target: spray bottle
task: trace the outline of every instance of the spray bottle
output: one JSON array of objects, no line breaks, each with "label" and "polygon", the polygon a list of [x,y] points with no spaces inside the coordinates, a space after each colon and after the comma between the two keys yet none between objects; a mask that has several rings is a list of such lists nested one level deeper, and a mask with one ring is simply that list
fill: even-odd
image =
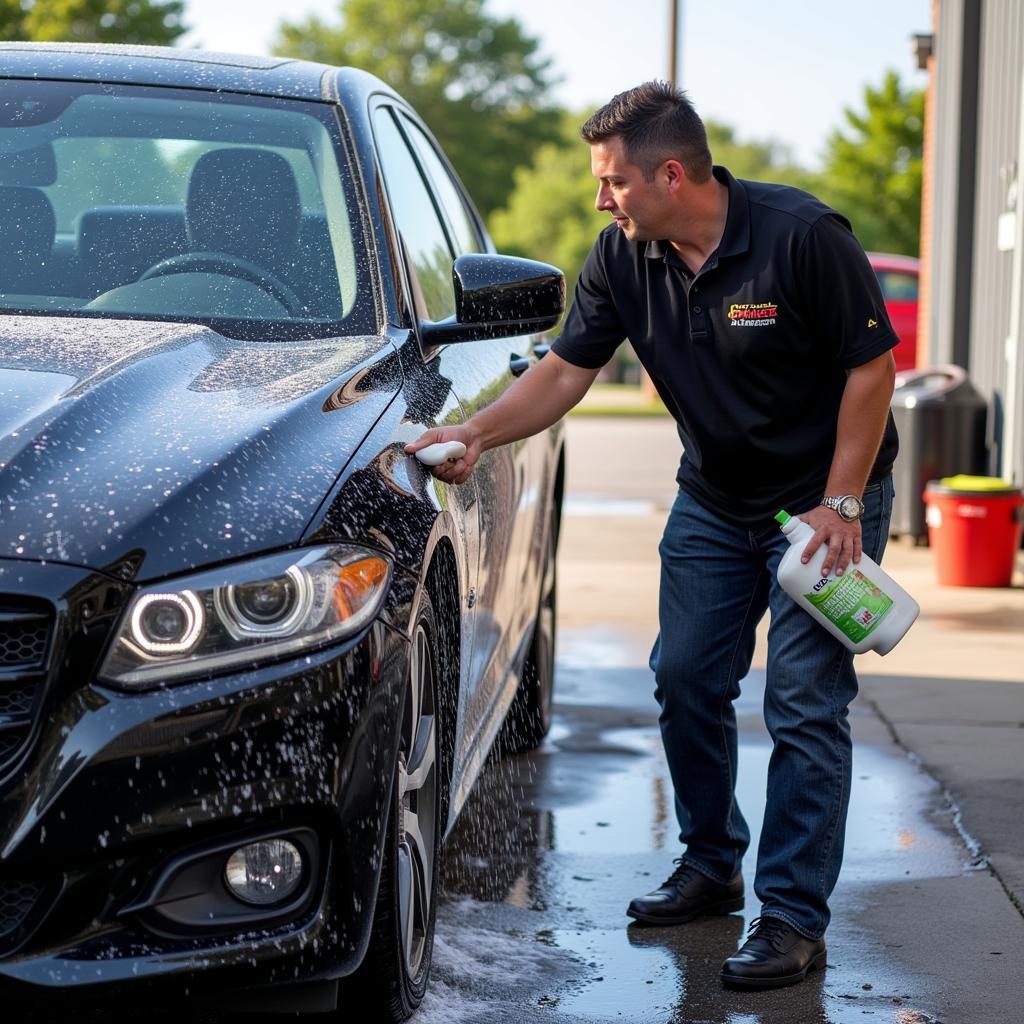
[{"label": "spray bottle", "polygon": [[872,649],[882,656],[892,650],[917,618],[920,610],[918,603],[866,554],[842,575],[822,576],[822,567],[829,550],[823,545],[807,564],[800,562],[803,549],[815,534],[810,525],[782,510],[775,517],[791,545],[782,558],[778,571],[778,580],[783,589],[820,624],[857,655]]}]

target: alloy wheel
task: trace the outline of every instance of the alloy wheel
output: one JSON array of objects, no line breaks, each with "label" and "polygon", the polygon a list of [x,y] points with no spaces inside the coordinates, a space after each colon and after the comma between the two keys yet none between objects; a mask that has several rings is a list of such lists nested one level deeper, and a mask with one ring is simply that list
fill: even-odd
[{"label": "alloy wheel", "polygon": [[409,681],[406,694],[397,778],[398,792],[397,865],[399,926],[403,953],[408,977],[416,977],[422,964],[429,931],[435,871],[434,857],[438,824],[437,749],[437,723],[435,703],[435,669],[430,639],[421,622],[416,628],[411,645]]}]

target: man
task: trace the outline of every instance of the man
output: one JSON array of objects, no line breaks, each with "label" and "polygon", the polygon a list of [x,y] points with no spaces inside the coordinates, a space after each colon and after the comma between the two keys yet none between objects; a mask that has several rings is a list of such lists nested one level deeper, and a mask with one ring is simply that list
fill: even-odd
[{"label": "man", "polygon": [[889,408],[893,387],[893,335],[873,273],[846,220],[802,190],[739,180],[712,164],[703,124],[684,94],[654,81],[618,95],[582,126],[598,185],[596,206],[613,216],[585,263],[563,331],[549,353],[498,400],[459,427],[430,430],[407,451],[444,439],[465,442],[466,457],[434,471],[451,484],[465,481],[483,450],[541,431],[576,404],[627,336],[678,424],[684,448],[677,494],[661,544],[660,632],[652,656],[661,728],[685,851],[662,888],[631,901],[627,914],[646,924],[682,924],[702,914],[726,914],[744,907],[741,862],[751,835],[734,797],[738,736],[732,703],[753,656],[756,623],[771,609],[764,716],[774,742],[754,888],[763,908],[742,948],[723,964],[721,979],[728,986],[758,988],[790,985],[824,964],[828,901],[840,868],[851,774],[851,743],[846,709],[858,689],[850,654],[779,588],[775,570],[788,544],[772,518],[783,507],[816,530],[802,558],[827,545],[824,571],[840,574],[865,551],[878,561],[887,540],[897,439]]}]

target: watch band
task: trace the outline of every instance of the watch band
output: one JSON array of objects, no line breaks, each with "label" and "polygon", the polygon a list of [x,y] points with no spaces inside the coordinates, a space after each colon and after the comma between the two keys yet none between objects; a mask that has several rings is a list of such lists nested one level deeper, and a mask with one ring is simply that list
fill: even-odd
[{"label": "watch band", "polygon": [[864,511],[864,505],[860,498],[852,494],[844,495],[827,495],[822,498],[820,504],[825,506],[837,512],[846,522],[853,522],[861,518]]}]

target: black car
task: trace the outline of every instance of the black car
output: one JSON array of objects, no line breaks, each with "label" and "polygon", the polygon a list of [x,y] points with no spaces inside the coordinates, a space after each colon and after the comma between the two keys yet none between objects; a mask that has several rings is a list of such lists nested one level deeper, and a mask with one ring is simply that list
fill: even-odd
[{"label": "black car", "polygon": [[427,986],[443,844],[497,735],[536,746],[550,723],[555,592],[554,565],[564,474],[560,429],[488,453],[467,485],[447,488],[402,447],[431,426],[462,422],[544,354],[539,333],[555,324],[565,303],[562,275],[549,266],[497,255],[476,211],[424,124],[390,88],[363,72],[289,60],[153,48],[0,43],[0,992],[6,1000],[231,993],[231,1006],[333,1011],[350,986],[395,1020],[412,1014]]}]

